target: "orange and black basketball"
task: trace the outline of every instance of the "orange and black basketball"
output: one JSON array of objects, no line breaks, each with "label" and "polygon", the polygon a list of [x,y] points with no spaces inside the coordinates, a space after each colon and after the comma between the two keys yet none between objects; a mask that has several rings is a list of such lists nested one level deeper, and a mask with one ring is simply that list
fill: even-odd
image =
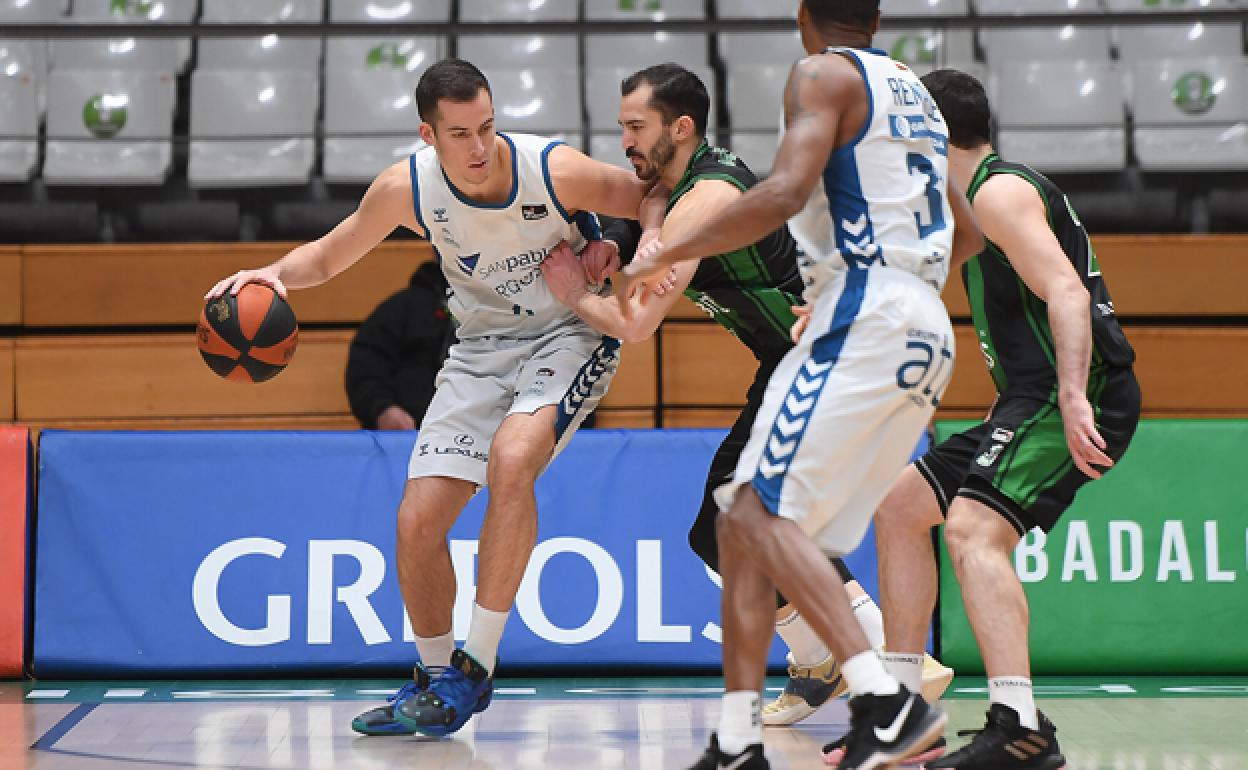
[{"label": "orange and black basketball", "polygon": [[280,373],[293,357],[298,339],[297,321],[290,306],[270,288],[261,284],[251,283],[243,287],[236,296],[229,293],[206,303],[197,326],[197,347],[208,366],[218,375],[233,382],[256,383],[268,380]]}]

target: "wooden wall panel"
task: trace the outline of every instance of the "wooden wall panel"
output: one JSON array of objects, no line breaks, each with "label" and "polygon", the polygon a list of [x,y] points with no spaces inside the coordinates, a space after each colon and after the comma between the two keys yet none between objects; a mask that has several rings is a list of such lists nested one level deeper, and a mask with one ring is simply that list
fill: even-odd
[{"label": "wooden wall panel", "polygon": [[664,428],[728,428],[732,426],[740,414],[740,409],[707,408],[701,409],[686,408],[686,409],[675,408],[663,410]]},{"label": "wooden wall panel", "polygon": [[0,421],[12,421],[15,415],[14,400],[15,387],[14,378],[14,351],[15,345],[12,340],[0,339]]},{"label": "wooden wall panel", "polygon": [[749,350],[723,328],[713,323],[664,324],[662,331],[662,368],[664,404],[674,406],[726,406],[742,404],[759,365]]},{"label": "wooden wall panel", "polygon": [[[652,338],[642,343],[623,345],[620,366],[601,404],[603,408],[618,409],[653,408],[657,399],[656,360],[656,341]],[[650,420],[653,422],[653,411]]]},{"label": "wooden wall panel", "polygon": [[350,332],[309,332],[301,336],[299,347],[290,366],[272,381],[258,385],[240,385],[217,378],[204,364],[190,334],[115,335],[100,337],[27,338],[18,341],[16,354],[17,412],[18,420],[148,418],[347,414],[348,410],[343,381]]},{"label": "wooden wall panel", "polygon": [[[1124,318],[1146,316],[1248,316],[1248,293],[1242,288],[1248,284],[1248,236],[1137,236],[1094,236],[1093,244],[1118,314]],[[952,316],[969,318],[969,309],[959,273],[950,277],[944,296]]]},{"label": "wooden wall panel", "polygon": [[594,427],[598,429],[650,429],[655,427],[655,414],[653,409],[610,409],[601,407],[594,412],[596,420]]},{"label": "wooden wall panel", "polygon": [[0,326],[17,325],[22,322],[21,284],[21,253],[18,248],[10,247],[0,247]]},{"label": "wooden wall panel", "polygon": [[[201,308],[203,294],[219,280],[240,269],[259,267],[277,260],[297,244],[227,244],[132,245],[100,247],[52,246],[27,247],[23,256],[22,295],[26,325],[59,327],[189,325],[195,323]],[[424,242],[394,241],[381,244],[375,251],[326,285],[291,293],[291,303],[300,322],[359,322],[386,297],[407,285],[418,263],[432,258],[432,249]]]}]

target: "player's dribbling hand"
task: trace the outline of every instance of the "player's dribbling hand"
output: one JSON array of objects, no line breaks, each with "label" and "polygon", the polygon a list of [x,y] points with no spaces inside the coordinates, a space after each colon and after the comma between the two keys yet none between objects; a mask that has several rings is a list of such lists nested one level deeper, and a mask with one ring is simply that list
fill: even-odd
[{"label": "player's dribbling hand", "polygon": [[265,285],[273,289],[283,299],[287,299],[287,291],[279,276],[279,272],[273,265],[262,269],[240,271],[216,284],[204,297],[205,300],[215,299],[228,292],[236,295],[247,283],[257,283]]},{"label": "player's dribbling hand", "polygon": [[570,306],[575,303],[576,298],[587,291],[585,270],[568,244],[564,241],[560,241],[542,262],[540,266],[543,276],[550,290],[561,303]]},{"label": "player's dribbling hand", "polygon": [[619,270],[621,264],[618,244],[612,241],[601,240],[599,241],[590,241],[582,251],[580,256],[580,260],[589,283],[594,285],[601,286],[611,274]]},{"label": "player's dribbling hand", "polygon": [[801,337],[809,325],[812,310],[809,305],[791,306],[792,313],[798,318],[790,330],[790,335],[792,340],[795,345],[799,342]]},{"label": "player's dribbling hand", "polygon": [[630,317],[632,312],[632,304],[629,300],[639,291],[643,290],[648,286],[653,288],[667,280],[670,289],[673,279],[671,266],[658,261],[663,252],[663,245],[657,239],[639,248],[633,261],[616,274],[614,279],[615,293],[621,307],[621,311],[625,317]]},{"label": "player's dribbling hand", "polygon": [[1108,446],[1096,427],[1094,411],[1084,394],[1076,394],[1070,397],[1062,397],[1060,407],[1067,443],[1076,467],[1091,479],[1099,479],[1105,471],[1114,465],[1114,461],[1103,451]]}]

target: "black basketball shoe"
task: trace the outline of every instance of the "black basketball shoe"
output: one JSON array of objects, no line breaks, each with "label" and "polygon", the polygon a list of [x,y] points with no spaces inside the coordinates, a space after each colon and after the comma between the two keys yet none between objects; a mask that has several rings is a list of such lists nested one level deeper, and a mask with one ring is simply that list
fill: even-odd
[{"label": "black basketball shoe", "polygon": [[709,746],[703,755],[689,770],[770,770],[770,765],[764,754],[763,746],[760,742],[749,746],[741,753],[736,755],[729,755],[720,750],[716,733],[712,733]]},{"label": "black basketball shoe", "polygon": [[845,752],[839,764],[840,770],[870,770],[874,768],[893,765],[910,756],[921,753],[942,735],[948,717],[940,710],[926,703],[921,696],[900,685],[899,693],[887,696],[868,694],[854,697],[849,702],[851,713],[850,728],[845,738]]},{"label": "black basketball shoe", "polygon": [[1039,731],[1021,726],[1017,712],[1004,704],[992,703],[987,714],[987,723],[981,731],[967,731],[975,736],[970,743],[945,757],[927,764],[930,770],[954,768],[961,770],[1059,770],[1065,766],[1066,761],[1060,750],[1056,737],[1056,728],[1043,713],[1038,712]]}]

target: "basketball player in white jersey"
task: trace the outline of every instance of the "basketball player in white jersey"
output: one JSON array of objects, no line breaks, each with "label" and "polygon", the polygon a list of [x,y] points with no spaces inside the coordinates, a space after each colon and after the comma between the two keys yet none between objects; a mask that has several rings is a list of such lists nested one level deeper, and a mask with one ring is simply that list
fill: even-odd
[{"label": "basketball player in white jersey", "polygon": [[875,509],[906,462],[953,372],[953,333],[939,294],[952,264],[977,254],[983,242],[963,195],[948,186],[948,129],[917,76],[869,44],[879,21],[879,0],[802,0],[797,19],[809,57],[795,65],[785,92],[786,131],[770,177],[674,240],[645,249],[625,272],[619,296],[629,296],[628,282],[664,273],[676,261],[722,253],[755,241],[786,221],[807,256],[799,260],[811,314],[798,342],[776,369],[732,481],[719,488],[718,536],[724,589],[722,611],[725,690],[719,729],[693,770],[757,770],[770,767],[761,748],[760,694],[772,628],[772,597],[777,588],[794,604],[840,661],[851,692],[851,721],[841,768],[862,770],[894,764],[926,748],[942,731],[947,717],[889,674],[855,621],[845,591],[825,555],[846,555],[860,544]]},{"label": "basketball player in white jersey", "polygon": [[[425,148],[380,173],[356,211],[321,240],[300,246],[269,267],[241,272],[216,284],[209,296],[237,290],[249,282],[265,283],[279,292],[322,284],[364,256],[400,225],[430,240],[452,289],[448,304],[458,324],[458,339],[436,381],[436,392],[421,426],[398,514],[397,561],[400,584],[421,659],[414,677],[387,705],[356,717],[352,727],[360,733],[447,735],[489,704],[498,643],[537,536],[535,480],[601,398],[617,366],[619,342],[592,329],[553,297],[541,274],[540,263],[562,241],[579,251],[606,247],[586,244],[597,222],[589,211],[635,218],[648,185],[627,171],[593,160],[559,142],[526,135],[496,133],[491,92],[484,76],[470,63],[452,59],[435,63],[421,78],[416,93]],[[464,649],[456,649],[451,627],[457,585],[446,538],[463,507],[480,487],[489,485],[491,493],[480,540],[478,581],[471,623]]]}]

